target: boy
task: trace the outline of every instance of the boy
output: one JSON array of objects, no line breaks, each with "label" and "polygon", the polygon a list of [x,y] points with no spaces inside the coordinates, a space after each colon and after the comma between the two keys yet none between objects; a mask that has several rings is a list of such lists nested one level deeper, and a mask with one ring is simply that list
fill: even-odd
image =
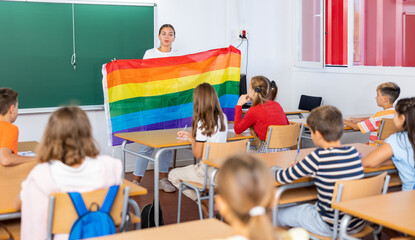
[{"label": "boy", "polygon": [[32,157],[21,156],[17,155],[18,131],[18,127],[12,124],[16,119],[18,114],[18,104],[17,97],[18,93],[10,88],[0,88],[0,164],[4,166],[10,166],[19,164],[34,160],[34,158]]},{"label": "boy", "polygon": [[[341,146],[340,139],[342,135],[344,126],[341,112],[336,108],[332,106],[322,106],[312,110],[306,122],[311,130],[311,135],[313,142],[319,147],[302,160],[285,170],[280,169],[275,172],[275,180],[282,184],[289,183],[299,178],[309,176],[313,177],[318,191],[318,200],[316,204],[306,204],[278,209],[277,219],[280,226],[301,227],[313,233],[324,236],[332,236],[334,217],[334,210],[331,206],[331,201],[336,180],[337,181],[344,180],[361,179],[364,175],[359,152],[352,146]],[[364,225],[364,221],[357,218],[352,218],[348,231],[352,233],[360,231]],[[344,213],[340,213],[339,218],[339,224],[342,217]]]},{"label": "boy", "polygon": [[378,106],[383,108],[383,110],[378,112],[370,118],[352,118],[349,120],[344,120],[344,124],[350,127],[355,130],[360,130],[364,134],[370,132],[369,144],[372,145],[377,146],[374,142],[377,138],[377,130],[381,123],[382,119],[387,118],[393,119],[395,112],[393,108],[393,104],[400,94],[400,89],[398,85],[392,82],[387,82],[378,86],[376,90],[377,93],[376,100]]}]

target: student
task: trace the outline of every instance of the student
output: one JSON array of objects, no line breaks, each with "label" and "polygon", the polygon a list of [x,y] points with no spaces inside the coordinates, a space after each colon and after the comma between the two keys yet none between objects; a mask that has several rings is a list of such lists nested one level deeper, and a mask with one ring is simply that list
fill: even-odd
[{"label": "student", "polygon": [[[184,131],[178,131],[178,137],[185,138],[191,143],[193,155],[198,159],[201,159],[205,142],[225,143],[227,140],[227,132],[228,128],[226,115],[222,111],[216,91],[209,83],[202,83],[195,88],[193,95],[193,108],[192,131],[191,133]],[[174,186],[178,188],[182,181],[191,181],[203,184],[205,166],[201,161],[198,164],[174,169],[169,173],[169,181],[173,183]],[[197,197],[196,193],[192,190],[183,190],[183,194],[184,194],[196,202]]]},{"label": "student", "polygon": [[[49,200],[49,194],[56,192],[86,192],[109,187],[113,185],[118,185],[122,183],[122,165],[120,160],[107,156],[100,155],[92,135],[91,125],[84,111],[77,107],[63,107],[53,113],[50,118],[43,137],[37,152],[38,158],[40,162],[30,173],[26,179],[22,184],[22,189],[20,195],[22,203],[21,240],[32,239],[46,239],[47,219]],[[67,233],[62,237],[67,239]]]},{"label": "student", "polygon": [[[302,227],[311,232],[319,235],[328,236],[332,236],[334,216],[334,210],[331,206],[331,201],[336,181],[359,179],[363,178],[364,174],[359,152],[352,146],[346,146],[342,147],[340,141],[344,127],[341,112],[336,108],[332,106],[322,106],[312,110],[307,120],[307,124],[311,130],[311,136],[314,144],[319,147],[303,159],[294,165],[284,170],[276,170],[275,177],[278,183],[285,184],[300,178],[309,176],[314,178],[318,192],[318,199],[316,204],[306,204],[278,209],[278,224],[284,227],[288,226],[295,227]],[[364,221],[353,217],[347,231],[353,233],[360,231],[364,225]],[[340,212],[339,223],[344,214]]]},{"label": "student", "polygon": [[369,144],[372,145],[377,146],[374,142],[377,138],[377,130],[383,118],[393,118],[395,113],[393,108],[393,104],[400,94],[400,89],[398,85],[392,82],[387,82],[378,86],[376,90],[377,94],[376,97],[376,101],[378,106],[383,108],[383,110],[378,112],[370,118],[352,118],[349,120],[344,119],[344,124],[350,127],[355,130],[360,130],[364,134],[370,132]]},{"label": "student", "polygon": [[396,113],[394,118],[394,122],[397,128],[402,130],[390,136],[386,139],[384,144],[368,155],[363,161],[363,166],[373,168],[377,167],[381,165],[391,164],[390,159],[392,158],[393,163],[398,170],[402,183],[402,190],[405,191],[413,190],[415,187],[415,168],[414,164],[415,134],[415,97],[409,98],[399,100],[395,107]]},{"label": "student", "polygon": [[[265,141],[268,128],[271,125],[288,125],[289,123],[287,118],[282,108],[279,103],[274,101],[277,93],[278,89],[274,81],[270,82],[265,76],[256,76],[251,79],[248,91],[248,94],[242,95],[240,97],[235,108],[234,129],[235,133],[239,134],[250,128],[251,133],[254,137],[254,144],[251,145],[252,149],[260,153],[265,153]],[[252,106],[242,119],[242,106],[252,99]],[[270,152],[287,150],[289,149],[271,149]]]},{"label": "student", "polygon": [[[175,56],[179,55],[179,52],[172,49],[172,44],[174,41],[176,36],[174,27],[169,24],[165,24],[160,27],[158,37],[160,41],[160,47],[147,50],[144,55],[143,59],[159,58],[166,57]],[[172,151],[165,151],[160,157],[160,175],[159,186],[160,190],[164,190],[166,192],[175,192],[176,188],[168,181],[167,177],[171,159]],[[135,171],[133,172],[134,178],[133,183],[139,185],[142,178],[147,168],[149,160],[141,157],[137,157],[136,162]],[[150,157],[153,153],[155,149],[144,145],[140,145],[139,154],[144,155]]]},{"label": "student", "polygon": [[222,167],[217,176],[218,190],[218,194],[216,197],[216,202],[220,212],[227,222],[231,225],[235,235],[227,239],[242,240],[263,240],[286,239],[308,239],[308,233],[303,229],[297,228],[289,230],[288,232],[284,231],[275,232],[267,214],[271,209],[274,196],[274,190],[273,192],[274,183],[269,173],[268,167],[263,163],[251,155],[245,154],[232,157],[227,160]]},{"label": "student", "polygon": [[34,160],[34,158],[30,157],[17,155],[18,151],[18,138],[19,132],[18,127],[13,124],[17,118],[18,114],[18,102],[17,98],[18,94],[17,92],[9,88],[0,88],[0,164],[4,166],[10,166],[19,164]]}]

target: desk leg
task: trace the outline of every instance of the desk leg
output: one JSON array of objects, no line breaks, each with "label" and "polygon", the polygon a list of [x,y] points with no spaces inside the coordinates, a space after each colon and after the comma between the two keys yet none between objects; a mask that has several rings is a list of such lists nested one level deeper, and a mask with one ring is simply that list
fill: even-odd
[{"label": "desk leg", "polygon": [[160,226],[159,225],[159,161],[161,154],[162,153],[163,153],[165,149],[159,149],[156,154],[155,156],[154,163],[154,218],[156,227]]},{"label": "desk leg", "polygon": [[126,157],[126,151],[125,153],[126,148],[127,140],[124,140],[121,146],[121,152],[122,150],[121,158],[123,165],[123,167],[122,178],[125,179],[125,173]]},{"label": "desk leg", "polygon": [[209,183],[209,218],[213,218],[214,208],[214,187],[216,187],[216,183],[214,181],[215,177],[217,173],[218,169],[214,168],[209,178],[210,178]]}]

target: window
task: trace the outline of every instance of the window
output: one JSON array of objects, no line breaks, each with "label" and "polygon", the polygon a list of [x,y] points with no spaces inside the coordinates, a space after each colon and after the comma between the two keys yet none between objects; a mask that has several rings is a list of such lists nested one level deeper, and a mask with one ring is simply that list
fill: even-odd
[{"label": "window", "polygon": [[[329,66],[392,66],[415,67],[415,0],[352,0],[352,4],[348,4],[348,0],[297,0],[297,5],[298,46],[296,66],[318,67]],[[318,23],[322,21],[320,12],[325,12],[323,30],[318,28]],[[316,9],[323,3],[325,11]],[[311,62],[322,64],[320,65],[302,64]],[[321,45],[316,44],[319,39],[324,43]],[[353,9],[352,13],[348,15],[348,8]],[[348,27],[353,27],[349,32]],[[323,55],[324,59],[318,58]],[[348,37],[348,33],[353,36]],[[350,57],[348,62],[348,54]]]}]

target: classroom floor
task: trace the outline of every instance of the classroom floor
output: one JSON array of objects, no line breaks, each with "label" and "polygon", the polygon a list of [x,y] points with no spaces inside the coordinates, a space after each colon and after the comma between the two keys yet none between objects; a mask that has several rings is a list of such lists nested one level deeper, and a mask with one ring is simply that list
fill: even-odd
[{"label": "classroom floor", "polygon": [[[177,210],[178,192],[172,193],[165,193],[164,191],[160,191],[160,199],[163,215],[163,219],[165,224],[175,224],[177,221]],[[141,208],[147,204],[152,203],[154,195],[154,183],[153,185],[154,177],[154,171],[150,170],[146,170],[146,174],[142,180],[142,186],[148,189],[148,194],[142,196],[134,197],[134,198],[138,203]],[[182,198],[182,205],[181,222],[191,221],[199,219],[197,204],[195,202],[184,196]],[[389,239],[398,235],[395,231],[387,229],[383,229],[381,235],[380,240],[385,240]],[[126,173],[126,179],[133,181],[133,173]],[[364,238],[364,240],[372,240],[373,236],[371,235]],[[392,191],[399,191],[399,188],[395,189],[392,189]]]}]

